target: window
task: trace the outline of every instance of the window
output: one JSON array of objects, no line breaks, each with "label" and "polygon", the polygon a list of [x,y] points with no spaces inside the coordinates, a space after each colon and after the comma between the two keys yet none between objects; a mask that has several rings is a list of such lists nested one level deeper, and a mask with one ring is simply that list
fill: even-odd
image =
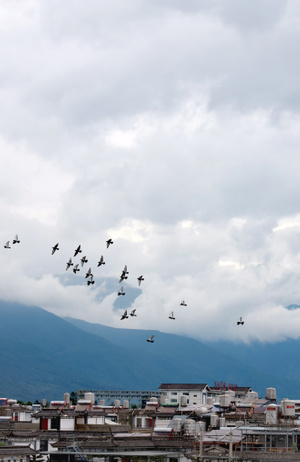
[{"label": "window", "polygon": [[47,450],[48,452],[48,440],[40,440],[40,451],[46,452]]}]

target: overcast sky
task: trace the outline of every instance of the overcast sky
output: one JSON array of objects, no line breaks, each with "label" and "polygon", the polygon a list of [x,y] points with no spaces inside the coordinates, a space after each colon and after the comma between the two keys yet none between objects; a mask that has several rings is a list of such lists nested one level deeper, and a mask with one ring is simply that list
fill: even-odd
[{"label": "overcast sky", "polygon": [[[243,0],[70,0],[0,0],[0,139],[1,167],[0,171],[1,259],[0,298],[42,307],[60,316],[68,316],[117,327],[153,329],[187,335],[202,340],[229,339],[275,341],[300,337],[300,309],[288,310],[286,306],[300,303],[300,82],[299,74],[300,6],[299,0],[262,0],[254,2]],[[79,243],[89,261],[76,276],[65,266]],[[126,296],[118,298],[119,276],[126,263],[130,275],[123,285]],[[125,307],[136,309],[137,317],[119,321]],[[84,275],[90,266],[96,283],[88,287]],[[22,242],[9,249],[2,247],[17,234]],[[58,241],[61,249],[51,256],[51,249]],[[98,268],[97,262],[102,254],[106,264]],[[137,277],[142,274],[145,278],[138,290]],[[241,315],[246,323],[241,327],[235,324]],[[106,249],[107,238],[113,238],[114,244]],[[173,310],[176,320],[168,319]],[[184,299],[188,307],[179,306]]]}]

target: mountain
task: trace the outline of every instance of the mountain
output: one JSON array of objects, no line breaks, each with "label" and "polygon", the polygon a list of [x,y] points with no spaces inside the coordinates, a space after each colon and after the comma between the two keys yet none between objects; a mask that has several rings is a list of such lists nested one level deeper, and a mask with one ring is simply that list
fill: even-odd
[{"label": "mountain", "polygon": [[[0,395],[21,400],[62,399],[63,393],[84,389],[127,389],[156,390],[162,382],[202,383],[206,382],[213,386],[215,379],[244,386],[251,386],[264,396],[266,387],[274,386],[282,391],[284,395],[293,394],[299,387],[299,382],[286,380],[257,370],[212,347],[189,338],[156,331],[121,329],[87,323],[81,321],[61,318],[41,308],[0,301],[0,359],[2,367],[0,378]],[[145,339],[154,334],[155,343],[148,344]]]},{"label": "mountain", "polygon": [[[250,344],[228,342],[224,341],[216,342],[210,342],[208,345],[231,356],[241,362],[253,365],[257,371],[264,372],[268,374],[282,375],[286,380],[298,382],[300,381],[300,372],[298,366],[300,346],[300,341],[298,340],[289,339],[276,343],[265,343],[256,341]],[[299,390],[296,396],[296,393],[292,398],[298,398]],[[288,390],[287,389],[284,398],[286,394]]]},{"label": "mountain", "polygon": [[[274,386],[277,390],[277,397],[280,399],[287,396],[298,396],[300,380],[300,375],[287,377],[282,371],[281,367],[288,368],[295,370],[295,362],[289,363],[289,356],[288,351],[290,347],[293,358],[299,350],[294,350],[292,343],[288,343],[282,353],[282,344],[270,345],[264,345],[270,352],[275,349],[280,359],[285,355],[285,362],[274,360],[274,353],[272,361],[263,354],[265,350],[261,350],[258,345],[255,358],[250,354],[251,348],[243,344],[237,344],[228,342],[205,344],[189,338],[160,332],[156,335],[161,351],[162,360],[170,367],[172,366],[174,376],[168,381],[176,383],[175,376],[176,364],[183,373],[179,382],[190,382],[191,371],[182,368],[184,361],[188,367],[195,367],[199,372],[196,382],[206,382],[213,386],[215,381],[221,381],[242,386],[251,386],[259,395],[264,397],[266,388]],[[126,345],[127,349],[134,350],[138,348],[142,351],[148,348],[143,342],[145,337],[144,331],[127,329],[113,328],[103,325],[90,323],[80,320],[66,317],[66,320],[82,330],[109,340],[119,346]],[[235,358],[239,362],[233,362],[231,358]],[[160,380],[164,382],[169,380]]]}]

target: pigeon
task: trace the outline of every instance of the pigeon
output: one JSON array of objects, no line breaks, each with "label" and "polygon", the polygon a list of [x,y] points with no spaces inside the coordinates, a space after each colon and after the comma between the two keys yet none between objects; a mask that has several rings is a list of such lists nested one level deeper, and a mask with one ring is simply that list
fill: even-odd
[{"label": "pigeon", "polygon": [[82,252],[81,247],[81,245],[79,245],[76,249],[74,253],[74,257],[78,255],[78,253],[81,253]]},{"label": "pigeon", "polygon": [[241,316],[238,322],[237,320],[237,325],[244,325],[244,322]]},{"label": "pigeon", "polygon": [[100,259],[97,266],[99,267],[100,266],[105,264],[103,257],[103,255],[101,255]]},{"label": "pigeon", "polygon": [[147,342],[154,343],[154,339],[153,341],[154,335],[152,335],[148,340],[147,338]]},{"label": "pigeon", "polygon": [[72,260],[71,256],[70,258],[66,265],[67,265],[66,268],[67,271],[70,267],[71,266],[73,266]]},{"label": "pigeon", "polygon": [[81,261],[81,265],[83,268],[85,262],[86,264],[88,262],[88,258],[87,260],[86,256],[83,256],[80,261]]},{"label": "pigeon", "polygon": [[123,295],[125,295],[125,292],[123,290],[123,286],[122,286],[119,291],[118,294],[118,296]]},{"label": "pigeon", "polygon": [[85,276],[85,278],[92,277],[93,277],[93,276],[92,272],[91,267],[90,267],[87,272]]},{"label": "pigeon", "polygon": [[127,270],[127,265],[125,265],[123,270],[121,274],[119,282],[122,282],[124,279],[128,279],[128,276],[125,276],[130,273]]},{"label": "pigeon", "polygon": [[113,240],[111,238],[106,241],[107,247],[108,249],[110,245],[113,244]]},{"label": "pigeon", "polygon": [[138,316],[135,314],[136,310],[137,309],[134,309],[130,312],[130,316],[134,317]]},{"label": "pigeon", "polygon": [[169,319],[175,320],[174,313],[173,311],[172,311],[169,317]]},{"label": "pigeon", "polygon": [[140,276],[137,278],[138,282],[139,287],[140,286],[142,281],[144,281],[144,278],[142,274],[141,276]]},{"label": "pigeon", "polygon": [[183,300],[180,304],[180,306],[187,306],[186,302],[184,301]]},{"label": "pigeon", "polygon": [[4,244],[4,248],[9,249],[11,249],[10,245],[10,241],[7,241],[5,245]]},{"label": "pigeon", "polygon": [[91,275],[89,280],[87,282],[88,287],[90,284],[94,284],[95,282],[93,279],[93,275]]},{"label": "pigeon", "polygon": [[119,319],[121,320],[129,318],[128,317],[127,310],[125,310],[125,311],[121,318]]},{"label": "pigeon", "polygon": [[81,270],[78,268],[79,264],[76,264],[73,269],[74,274],[75,274],[79,271]]},{"label": "pigeon", "polygon": [[13,244],[18,243],[20,243],[20,241],[17,234],[16,235],[14,241],[13,239]]},{"label": "pigeon", "polygon": [[56,243],[58,244],[54,244],[56,245],[52,247],[52,256],[58,249],[59,251],[59,243]]}]

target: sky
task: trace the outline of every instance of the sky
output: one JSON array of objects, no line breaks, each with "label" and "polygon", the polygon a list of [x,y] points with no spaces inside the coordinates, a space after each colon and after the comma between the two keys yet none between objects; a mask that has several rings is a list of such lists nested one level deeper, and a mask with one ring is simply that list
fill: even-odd
[{"label": "sky", "polygon": [[[255,2],[236,0],[64,0],[0,0],[0,141],[1,163],[0,175],[1,257],[0,299],[39,306],[59,316],[68,316],[115,327],[155,330],[189,336],[204,341],[225,339],[250,343],[254,341],[273,342],[300,337],[300,309],[285,307],[300,304],[300,130],[300,82],[299,75],[300,3],[296,0],[262,0]],[[70,257],[77,263],[84,254],[89,261],[76,275],[65,266]],[[125,308],[136,309],[137,316],[120,321]],[[21,242],[6,250],[3,245],[17,234]],[[85,273],[91,266],[96,284],[88,286]],[[119,284],[119,278],[125,264],[129,270],[128,279]],[[83,253],[73,259],[74,251],[80,243]],[[106,265],[96,267],[102,254]],[[51,255],[52,248],[57,242],[60,250]],[[126,296],[116,295],[122,284]],[[136,283],[139,275],[145,276],[141,286]],[[241,315],[246,323],[242,326],[236,326]],[[110,237],[114,242],[108,249],[105,243]],[[173,310],[176,320],[168,319]],[[179,306],[183,299],[188,306]]]}]

